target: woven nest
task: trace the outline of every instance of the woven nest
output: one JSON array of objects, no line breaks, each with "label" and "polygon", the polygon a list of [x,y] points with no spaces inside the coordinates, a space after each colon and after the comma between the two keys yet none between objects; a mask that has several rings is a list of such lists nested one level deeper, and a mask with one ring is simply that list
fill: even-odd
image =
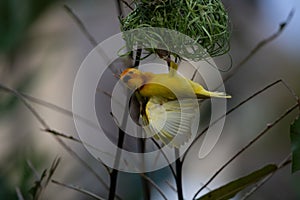
[{"label": "woven nest", "polygon": [[[171,29],[179,32],[190,37],[195,42],[203,48],[209,55],[213,57],[222,55],[228,52],[229,48],[229,40],[230,36],[228,15],[221,1],[219,0],[142,0],[134,1],[135,9],[124,18],[121,21],[121,28],[122,32],[145,27],[155,27]],[[202,60],[204,54],[194,49],[188,45],[186,46],[180,46],[182,52],[184,52],[184,57],[194,60]],[[142,39],[137,36],[124,37],[129,49],[133,49],[133,46]],[[173,38],[171,42],[169,40],[166,46],[163,47],[166,49],[173,49],[178,48],[178,38]],[[148,34],[147,41],[150,43],[157,43],[156,39],[151,39]],[[148,51],[157,53],[157,49],[148,49]],[[176,57],[183,57],[176,54],[172,54]],[[161,40],[162,45],[166,43]]]}]

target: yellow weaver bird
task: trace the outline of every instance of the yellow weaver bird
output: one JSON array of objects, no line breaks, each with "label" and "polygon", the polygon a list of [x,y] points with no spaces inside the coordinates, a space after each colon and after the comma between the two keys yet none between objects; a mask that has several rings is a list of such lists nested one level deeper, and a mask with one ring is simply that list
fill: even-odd
[{"label": "yellow weaver bird", "polygon": [[166,145],[179,148],[182,145],[191,137],[191,127],[197,113],[199,106],[197,99],[202,99],[214,97],[215,98],[230,98],[232,97],[222,92],[211,92],[206,90],[199,84],[184,77],[179,75],[176,71],[168,74],[156,74],[148,72],[143,72],[134,68],[125,69],[120,76],[121,81],[131,90],[137,90],[137,95],[145,99],[144,106],[140,112],[142,121],[144,126],[143,127],[147,135],[150,135],[161,141]]}]

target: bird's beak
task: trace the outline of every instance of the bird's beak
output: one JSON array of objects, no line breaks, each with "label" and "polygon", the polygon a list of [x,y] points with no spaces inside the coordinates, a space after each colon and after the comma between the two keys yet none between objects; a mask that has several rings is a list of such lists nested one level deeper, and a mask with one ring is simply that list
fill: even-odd
[{"label": "bird's beak", "polygon": [[121,77],[121,75],[119,74],[113,74],[115,78],[120,79]]}]

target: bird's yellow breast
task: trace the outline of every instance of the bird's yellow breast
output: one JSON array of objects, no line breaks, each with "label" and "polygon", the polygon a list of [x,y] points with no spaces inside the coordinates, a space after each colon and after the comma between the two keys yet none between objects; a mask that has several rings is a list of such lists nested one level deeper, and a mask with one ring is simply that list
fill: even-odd
[{"label": "bird's yellow breast", "polygon": [[120,77],[123,82],[132,90],[139,89],[141,95],[145,97],[162,97],[169,100],[173,100],[179,98],[192,98],[196,97],[200,99],[215,97],[216,98],[231,98],[231,96],[226,94],[222,92],[213,92],[206,90],[199,84],[191,80],[185,78],[181,76],[176,73],[162,74],[155,74],[148,72],[142,72],[135,68],[131,68],[126,70],[122,73]]},{"label": "bird's yellow breast", "polygon": [[179,75],[170,76],[169,74],[156,74],[149,79],[140,90],[141,95],[148,97],[156,96],[160,96],[169,99],[174,99],[182,97],[195,97],[195,93],[193,88],[189,81],[181,76]]}]

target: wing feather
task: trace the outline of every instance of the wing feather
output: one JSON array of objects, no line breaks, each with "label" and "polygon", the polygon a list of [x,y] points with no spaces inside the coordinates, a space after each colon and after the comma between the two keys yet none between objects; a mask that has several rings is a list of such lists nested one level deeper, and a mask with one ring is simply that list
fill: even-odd
[{"label": "wing feather", "polygon": [[159,139],[166,145],[174,146],[178,148],[185,143],[186,143],[191,136],[191,127],[197,113],[199,106],[198,101],[194,99],[189,99],[175,100],[169,101],[163,98],[155,97],[151,97],[147,103],[145,108],[145,112],[147,117],[147,126],[144,126],[144,129],[147,135],[154,135],[155,139]]}]

